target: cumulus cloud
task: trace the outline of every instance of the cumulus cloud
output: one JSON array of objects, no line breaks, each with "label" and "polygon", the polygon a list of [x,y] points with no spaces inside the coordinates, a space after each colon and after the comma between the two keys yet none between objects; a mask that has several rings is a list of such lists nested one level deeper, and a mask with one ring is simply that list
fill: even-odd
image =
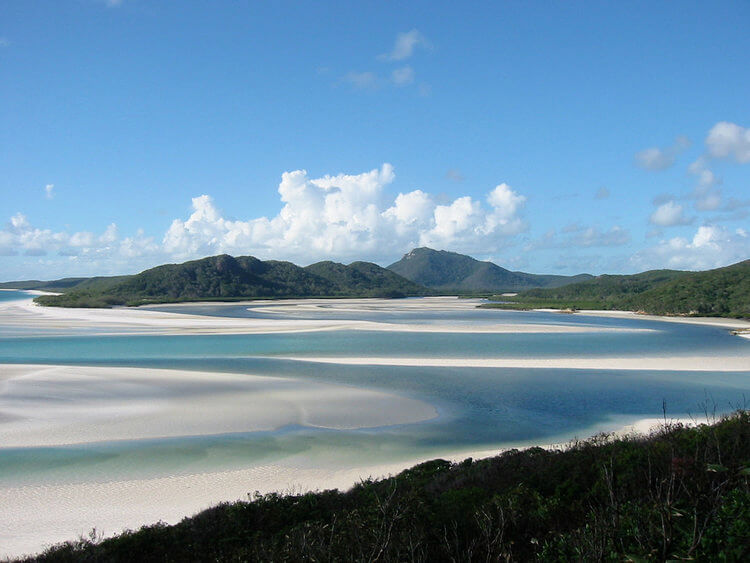
[{"label": "cumulus cloud", "polygon": [[460,197],[448,204],[437,204],[431,195],[421,190],[398,194],[393,202],[387,203],[383,189],[396,178],[392,166],[385,163],[381,168],[357,175],[342,174],[311,179],[304,170],[283,173],[278,189],[283,206],[276,217],[263,217],[242,221],[227,220],[208,195],[193,198],[193,212],[187,220],[174,220],[163,240],[164,251],[181,258],[219,253],[249,253],[267,257],[284,257],[304,262],[325,258],[372,257],[388,257],[418,245],[446,246],[468,250],[500,248],[506,239],[522,231],[526,226],[519,215],[526,199],[506,184],[500,184],[488,194],[486,206],[468,196]]},{"label": "cumulus cloud", "polygon": [[670,200],[658,206],[656,210],[650,215],[650,223],[657,226],[666,227],[689,224],[693,220],[686,217],[684,213],[684,207],[673,200]]},{"label": "cumulus cloud", "polygon": [[664,148],[652,147],[643,150],[635,154],[635,163],[640,167],[647,170],[656,171],[664,170],[672,166],[679,155],[690,146],[690,141],[685,137],[681,136],[676,138],[674,143],[671,147]]},{"label": "cumulus cloud", "polygon": [[28,256],[41,256],[56,255],[65,257],[71,260],[106,260],[123,267],[122,260],[135,256],[126,249],[136,241],[139,249],[137,256],[146,262],[148,258],[159,259],[164,256],[159,246],[151,239],[140,234],[135,237],[120,240],[117,227],[114,223],[107,226],[101,234],[85,231],[80,231],[71,233],[35,227],[24,214],[19,212],[12,216],[6,225],[0,232],[0,255],[11,256],[22,254]]},{"label": "cumulus cloud", "polygon": [[399,33],[396,38],[392,49],[389,53],[383,54],[378,57],[380,60],[393,61],[400,61],[410,58],[414,53],[417,48],[429,48],[431,45],[427,38],[416,29],[412,29],[411,31]]},{"label": "cumulus cloud", "polygon": [[282,174],[278,190],[282,206],[276,216],[229,220],[209,194],[192,198],[192,211],[187,218],[175,218],[160,241],[139,232],[135,236],[121,237],[115,224],[110,225],[101,233],[82,231],[72,233],[36,228],[23,213],[14,214],[0,233],[0,255],[28,254],[64,256],[78,264],[99,260],[120,265],[120,271],[131,271],[137,267],[168,261],[178,261],[221,253],[250,254],[265,258],[289,259],[299,263],[308,263],[323,259],[389,259],[416,246],[438,246],[465,252],[494,252],[506,247],[515,235],[525,230],[526,225],[521,216],[526,198],[505,183],[499,184],[488,193],[484,202],[465,195],[447,203],[438,203],[430,193],[418,189],[400,193],[394,198],[386,194],[385,189],[396,178],[393,167],[386,163],[379,168],[359,174],[340,174],[311,178],[304,169]]},{"label": "cumulus cloud", "polygon": [[717,158],[731,158],[740,163],[746,163],[750,162],[750,129],[745,128],[733,123],[727,122],[719,122],[710,130],[705,141],[710,156]]},{"label": "cumulus cloud", "polygon": [[696,270],[710,269],[723,266],[746,259],[750,254],[750,239],[743,229],[730,230],[720,226],[712,225],[702,225],[697,230],[692,238],[676,237],[659,241],[657,245],[646,249],[634,255],[630,261],[632,266],[638,270],[665,268]]}]

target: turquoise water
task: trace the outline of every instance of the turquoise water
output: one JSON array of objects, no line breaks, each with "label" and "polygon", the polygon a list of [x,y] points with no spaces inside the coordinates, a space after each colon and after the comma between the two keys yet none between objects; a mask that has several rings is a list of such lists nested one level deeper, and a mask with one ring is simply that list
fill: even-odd
[{"label": "turquoise water", "polygon": [[14,301],[17,300],[27,299],[33,295],[24,291],[20,291],[0,290],[0,302]]},{"label": "turquoise water", "polygon": [[[335,467],[368,460],[378,463],[521,443],[542,443],[588,433],[594,428],[614,428],[626,420],[661,416],[664,404],[668,415],[704,418],[706,412],[725,412],[744,406],[750,397],[750,359],[747,371],[735,373],[552,369],[350,366],[305,362],[305,356],[376,356],[470,358],[519,357],[567,357],[665,355],[750,356],[750,341],[730,335],[727,329],[633,319],[601,319],[593,317],[476,310],[476,322],[500,322],[578,324],[604,328],[646,329],[650,332],[619,332],[490,334],[341,331],[259,335],[124,336],[25,336],[21,333],[0,339],[0,362],[130,366],[228,372],[299,379],[395,392],[434,404],[440,416],[425,422],[350,431],[336,431],[294,426],[269,432],[100,443],[64,447],[0,449],[0,483],[31,483],[122,478],[240,468],[300,455],[313,464]],[[446,317],[438,312],[399,313],[400,322],[436,322]],[[393,322],[394,313],[380,318],[377,312],[351,313],[336,311],[331,314]],[[200,311],[236,315],[247,308],[211,306]],[[453,314],[453,321],[472,322],[474,310]],[[279,356],[292,356],[302,361],[284,360]]]}]

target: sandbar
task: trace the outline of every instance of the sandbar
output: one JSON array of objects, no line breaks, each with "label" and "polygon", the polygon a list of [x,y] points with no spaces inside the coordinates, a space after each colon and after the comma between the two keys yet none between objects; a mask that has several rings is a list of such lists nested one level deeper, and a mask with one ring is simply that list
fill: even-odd
[{"label": "sandbar", "polygon": [[514,358],[481,358],[375,357],[283,357],[279,359],[310,362],[349,365],[397,366],[429,367],[526,368],[600,370],[637,370],[734,372],[750,371],[750,350],[747,356],[714,357],[710,356],[679,356],[663,357],[659,356],[605,357]]},{"label": "sandbar", "polygon": [[[396,300],[380,299],[322,299],[279,301],[259,301],[224,304],[230,306],[246,306],[253,310],[267,314],[268,318],[241,318],[199,315],[178,312],[186,307],[200,305],[196,303],[161,305],[158,311],[148,307],[100,309],[44,307],[37,305],[30,299],[0,303],[0,318],[3,326],[44,331],[63,331],[67,334],[96,330],[98,335],[119,334],[257,334],[335,330],[352,330],[410,332],[493,333],[554,333],[649,332],[647,328],[606,327],[559,322],[517,323],[511,322],[483,323],[452,322],[430,323],[416,322],[406,323],[351,319],[295,319],[292,314],[302,312],[312,313],[328,311],[356,313],[369,312],[442,312],[473,311],[482,300],[450,297]],[[164,312],[164,308],[172,309],[176,312]],[[209,303],[214,306],[222,304]]]},{"label": "sandbar", "polygon": [[424,402],[392,393],[285,377],[272,377],[248,374],[212,373],[181,370],[78,366],[0,365],[0,443],[4,448],[63,445],[105,441],[204,435],[272,430],[291,425],[336,429],[370,428],[428,420],[438,415],[434,407]]}]

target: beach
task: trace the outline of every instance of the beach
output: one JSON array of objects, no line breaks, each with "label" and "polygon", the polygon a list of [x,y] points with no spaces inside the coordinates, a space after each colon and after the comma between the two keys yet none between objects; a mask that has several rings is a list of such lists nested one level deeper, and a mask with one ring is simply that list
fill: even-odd
[{"label": "beach", "polygon": [[[275,433],[286,428],[337,431],[354,431],[420,424],[441,418],[441,408],[429,400],[388,389],[253,372],[234,373],[196,369],[27,363],[0,363],[0,442],[3,448],[67,448],[78,445],[84,450],[167,440],[195,440],[203,436]],[[210,469],[211,453],[170,472],[108,475],[106,459],[78,478],[73,469],[57,477],[4,483],[0,488],[0,557],[36,552],[46,545],[88,534],[93,527],[104,536],[159,521],[172,523],[219,502],[245,499],[254,492],[297,492],[349,487],[363,479],[393,474],[422,461],[439,457],[455,460],[485,457],[511,447],[539,446],[556,447],[573,437],[584,438],[601,431],[621,433],[646,432],[665,420],[649,416],[623,415],[602,419],[595,425],[538,440],[503,443],[502,448],[458,447],[432,450],[429,454],[378,459],[378,454],[342,459],[322,453],[313,456],[304,448],[289,454],[261,457],[243,467]],[[260,318],[225,317],[178,313],[196,304],[160,306],[158,311],[149,308],[98,310],[42,308],[27,300],[0,303],[0,322],[7,330],[41,337],[59,335],[196,335],[277,334],[336,331],[526,335],[642,335],[659,339],[659,327],[573,323],[550,314],[538,322],[486,321],[482,323],[401,321],[343,318],[289,318],[295,314],[359,313],[406,312],[442,314],[473,311],[480,300],[441,298],[415,300],[324,300],[238,303],[264,315]],[[391,355],[278,355],[274,360],[325,365],[459,368],[565,370],[597,370],[708,373],[750,371],[750,352],[729,356],[706,353],[674,357],[667,355],[613,355],[554,357],[402,357]],[[647,320],[736,330],[750,328],[750,323],[737,320],[647,317],[625,312],[578,312],[579,317]],[[521,320],[538,318],[519,313]]]}]

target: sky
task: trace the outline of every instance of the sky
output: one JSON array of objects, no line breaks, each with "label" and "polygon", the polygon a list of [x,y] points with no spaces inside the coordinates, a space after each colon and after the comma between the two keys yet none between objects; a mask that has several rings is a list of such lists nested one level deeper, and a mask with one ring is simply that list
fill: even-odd
[{"label": "sky", "polygon": [[708,269],[750,259],[750,2],[735,2],[265,2],[165,0],[0,0],[0,281],[134,273],[156,265],[224,253],[288,260],[304,265],[321,260],[369,260],[385,266],[418,246],[456,251],[512,269],[536,273],[632,273],[654,268]]}]

